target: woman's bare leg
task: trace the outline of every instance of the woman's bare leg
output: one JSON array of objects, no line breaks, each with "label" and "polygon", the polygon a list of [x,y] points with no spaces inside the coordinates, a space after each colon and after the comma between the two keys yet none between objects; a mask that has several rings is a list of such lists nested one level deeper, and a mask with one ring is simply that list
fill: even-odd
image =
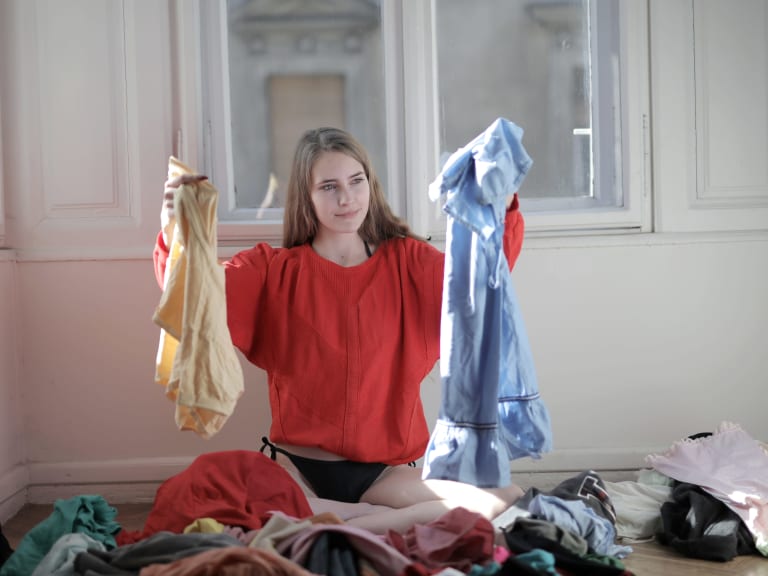
[{"label": "woman's bare leg", "polygon": [[504,511],[523,495],[523,491],[516,485],[500,488],[479,488],[472,485],[448,480],[421,480],[422,469],[402,465],[389,469],[361,496],[361,501],[376,505],[392,507],[392,509],[350,519],[347,523],[364,528],[376,533],[385,533],[389,530],[403,532],[415,524],[431,522],[450,510],[460,506],[477,513],[491,520]]}]

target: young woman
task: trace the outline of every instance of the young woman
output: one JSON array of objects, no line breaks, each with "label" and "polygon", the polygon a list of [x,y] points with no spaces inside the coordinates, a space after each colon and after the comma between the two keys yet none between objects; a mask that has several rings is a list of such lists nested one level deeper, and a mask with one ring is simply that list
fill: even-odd
[{"label": "young woman", "polygon": [[[423,456],[430,435],[420,399],[420,384],[439,358],[444,254],[413,234],[407,224],[392,214],[364,147],[347,132],[330,127],[306,131],[297,146],[287,192],[282,249],[263,243],[242,252],[224,264],[228,324],[233,343],[250,361],[267,372],[272,420],[269,439],[263,438],[273,457],[290,472],[309,496],[348,502],[370,503],[369,514],[349,519],[349,523],[380,533],[390,529],[404,531],[416,523],[427,523],[459,505],[493,519],[523,495],[519,486],[486,489],[448,480],[422,480],[421,471],[412,464]],[[514,194],[508,199],[504,243],[506,255],[512,267],[521,248],[523,224]],[[181,185],[198,182],[205,176],[187,176],[166,181],[162,221],[172,218],[174,190]],[[156,274],[161,286],[168,250],[161,232],[154,252]]]}]

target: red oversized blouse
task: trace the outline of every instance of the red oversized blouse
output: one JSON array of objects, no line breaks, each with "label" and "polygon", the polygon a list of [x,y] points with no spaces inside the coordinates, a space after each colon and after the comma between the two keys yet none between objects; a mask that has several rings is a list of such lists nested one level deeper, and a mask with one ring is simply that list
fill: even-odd
[{"label": "red oversized blouse", "polygon": [[[267,371],[272,420],[270,437],[273,442],[320,448],[351,460],[394,465],[413,461],[423,456],[429,437],[420,396],[420,385],[439,357],[444,254],[426,242],[408,238],[390,240],[378,246],[371,258],[356,267],[342,267],[317,255],[309,244],[287,249],[262,243],[240,253],[224,264],[228,325],[234,345],[253,363]],[[505,219],[504,251],[512,268],[521,249],[524,225],[516,199]],[[168,250],[159,234],[154,253],[156,275],[161,286]]]}]

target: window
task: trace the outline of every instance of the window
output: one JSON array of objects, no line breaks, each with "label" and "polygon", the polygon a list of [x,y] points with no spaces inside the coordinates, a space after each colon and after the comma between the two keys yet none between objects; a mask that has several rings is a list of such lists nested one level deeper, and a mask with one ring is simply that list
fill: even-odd
[{"label": "window", "polygon": [[247,235],[257,221],[260,236],[279,239],[284,195],[296,142],[306,128],[331,125],[349,129],[367,147],[386,191],[388,173],[381,15],[378,1],[297,2],[229,0],[200,3],[201,38],[208,61],[202,64],[203,88],[204,166],[220,190],[226,190],[219,202],[219,221],[225,223],[219,237]]},{"label": "window", "polygon": [[426,190],[446,156],[478,134],[498,116],[505,116],[525,129],[524,143],[535,163],[520,192],[530,231],[637,230],[647,228],[648,203],[643,201],[647,184],[647,6],[639,0],[485,0],[471,3],[460,0],[337,0],[328,2],[265,0],[221,0],[196,4],[198,14],[177,13],[178,24],[201,30],[200,63],[189,59],[183,68],[202,79],[199,123],[181,122],[184,134],[191,132],[203,167],[224,193],[220,202],[221,240],[255,237],[279,240],[283,192],[295,140],[304,129],[323,124],[339,124],[354,133],[368,148],[394,210],[408,219],[417,232],[440,238],[444,227],[439,207],[429,201]]},{"label": "window", "polygon": [[[442,0],[435,5],[438,70],[438,86],[441,159],[467,142],[498,116],[506,117],[527,127],[524,143],[536,162],[526,181],[526,196],[537,199],[570,200],[599,199],[603,205],[618,205],[621,200],[620,187],[610,186],[603,196],[594,188],[604,179],[592,177],[593,155],[592,87],[591,26],[590,3],[586,0],[558,3],[539,1],[510,3],[502,0],[468,3],[461,0]],[[605,31],[604,53],[596,52],[605,62],[608,110],[615,109],[610,88],[616,85],[611,62],[617,58],[615,31],[616,3],[602,3]],[[620,174],[620,163],[610,162],[606,177],[610,181],[616,180],[613,171]],[[609,125],[604,131],[609,145],[614,141],[615,133]],[[606,122],[611,123],[613,116],[604,113]]]},{"label": "window", "polygon": [[513,2],[497,0],[469,3],[458,0],[442,0],[434,3],[434,28],[439,142],[439,162],[483,130],[498,116],[506,117],[525,129],[523,143],[535,162],[520,193],[527,218],[533,229],[582,230],[608,229],[634,231],[643,229],[642,180],[632,180],[630,144],[642,148],[643,122],[648,120],[642,101],[637,99],[647,87],[645,79],[629,76],[643,70],[628,59],[642,56],[631,43],[644,28],[644,15],[635,3],[606,0],[530,0]]}]

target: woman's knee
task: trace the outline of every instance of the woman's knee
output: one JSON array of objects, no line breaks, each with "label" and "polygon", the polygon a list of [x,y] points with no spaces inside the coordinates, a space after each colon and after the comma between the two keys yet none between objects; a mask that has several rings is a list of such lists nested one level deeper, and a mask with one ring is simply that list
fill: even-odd
[{"label": "woman's knee", "polygon": [[505,500],[511,505],[521,498],[525,494],[521,487],[515,484],[511,484],[503,489],[505,494],[504,495]]}]

